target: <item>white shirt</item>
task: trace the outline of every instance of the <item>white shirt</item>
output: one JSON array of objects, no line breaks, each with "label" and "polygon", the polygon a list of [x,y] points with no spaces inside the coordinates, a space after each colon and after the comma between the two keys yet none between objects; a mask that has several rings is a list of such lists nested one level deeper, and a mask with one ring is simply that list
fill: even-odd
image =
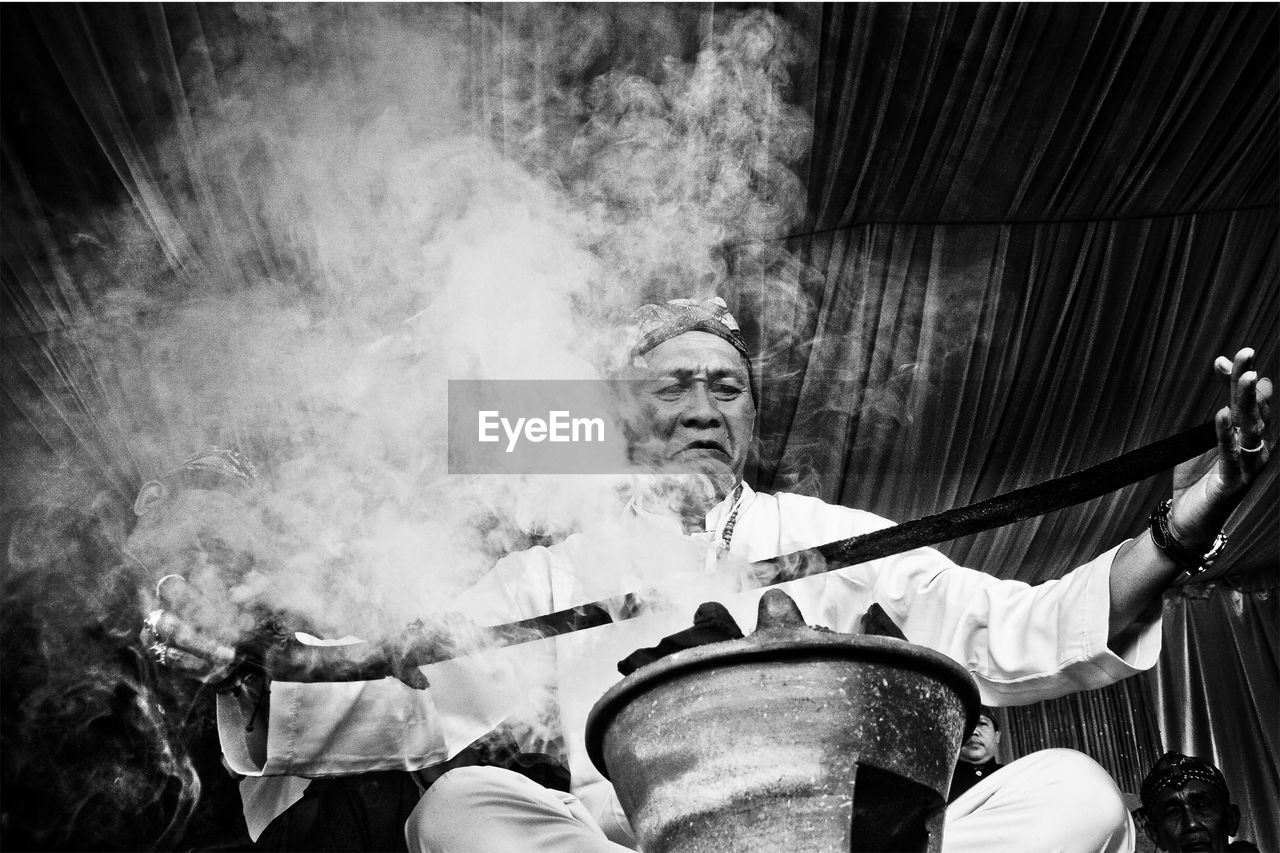
[{"label": "white shirt", "polygon": [[[417,769],[444,761],[512,715],[550,730],[559,722],[568,752],[574,790],[610,834],[621,841],[627,832],[611,788],[585,756],[585,716],[604,691],[621,678],[615,662],[690,624],[696,604],[714,599],[724,603],[746,633],[752,630],[761,589],[740,589],[747,565],[893,525],[881,517],[794,494],[766,495],[743,488],[727,559],[711,570],[707,559],[733,510],[727,499],[708,514],[705,534],[683,537],[673,522],[635,511],[611,531],[571,537],[556,546],[534,548],[502,559],[458,604],[480,624],[499,624],[649,587],[667,591],[648,612],[636,619],[425,667],[431,688],[417,692],[394,679],[350,684],[273,683],[267,761],[259,768],[249,758],[236,731],[244,727],[234,700],[219,703],[220,733],[229,766],[248,777],[242,790],[252,838],[302,793],[299,781],[250,781],[263,775],[318,776],[388,769]],[[855,634],[862,614],[877,601],[911,641],[947,654],[973,674],[986,705],[1019,705],[1104,686],[1153,666],[1160,649],[1159,615],[1144,625],[1130,647],[1117,654],[1108,649],[1109,575],[1115,548],[1061,578],[1034,587],[957,566],[934,549],[923,548],[860,565],[777,584],[794,599],[808,622]],[[560,720],[543,718],[553,708]]]}]

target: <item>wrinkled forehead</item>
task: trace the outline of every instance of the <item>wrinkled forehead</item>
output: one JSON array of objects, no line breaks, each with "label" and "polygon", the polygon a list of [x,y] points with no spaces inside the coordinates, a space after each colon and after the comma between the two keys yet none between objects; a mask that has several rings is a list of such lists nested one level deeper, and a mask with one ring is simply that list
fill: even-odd
[{"label": "wrinkled forehead", "polygon": [[705,332],[691,330],[664,341],[637,358],[637,366],[642,376],[659,377],[682,373],[729,375],[737,376],[745,383],[749,375],[745,357],[731,344],[718,336]]}]

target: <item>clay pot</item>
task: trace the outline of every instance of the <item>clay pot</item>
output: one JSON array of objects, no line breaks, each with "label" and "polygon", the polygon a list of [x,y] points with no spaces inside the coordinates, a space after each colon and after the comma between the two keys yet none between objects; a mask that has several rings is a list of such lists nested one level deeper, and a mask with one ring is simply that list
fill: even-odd
[{"label": "clay pot", "polygon": [[961,744],[975,723],[980,706],[976,687],[965,669],[940,653],[896,639],[847,635],[806,627],[789,596],[771,589],[762,600],[758,631],[748,637],[680,652],[637,670],[608,691],[593,708],[587,723],[587,746],[593,762],[612,783],[646,853],[757,851],[761,853],[868,850],[940,850],[946,794]]}]

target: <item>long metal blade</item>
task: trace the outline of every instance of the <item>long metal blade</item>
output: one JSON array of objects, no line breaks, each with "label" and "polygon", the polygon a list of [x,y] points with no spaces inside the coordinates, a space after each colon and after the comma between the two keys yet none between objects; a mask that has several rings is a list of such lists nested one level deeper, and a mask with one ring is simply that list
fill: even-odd
[{"label": "long metal blade", "polygon": [[[763,587],[801,574],[810,575],[862,563],[984,531],[1081,503],[1150,477],[1216,446],[1214,421],[1210,421],[1083,470],[962,507],[956,508],[874,532],[779,557],[765,563],[776,567],[775,574],[758,573],[756,584]],[[344,658],[352,647],[339,646],[290,648],[274,653],[267,667],[277,679],[293,681],[338,681],[370,679],[405,673],[405,669],[449,659],[465,651],[426,637],[419,641],[409,638],[388,656],[355,664]],[[487,647],[509,646],[570,633],[630,618],[640,612],[632,605],[641,595],[629,593],[481,630]]]}]

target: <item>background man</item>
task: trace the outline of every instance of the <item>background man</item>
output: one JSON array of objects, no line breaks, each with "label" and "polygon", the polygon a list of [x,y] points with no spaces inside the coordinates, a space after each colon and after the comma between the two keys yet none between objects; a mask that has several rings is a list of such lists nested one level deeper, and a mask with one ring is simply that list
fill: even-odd
[{"label": "background man", "polygon": [[1249,841],[1228,842],[1239,828],[1240,808],[1233,803],[1223,775],[1215,764],[1170,750],[1162,756],[1144,779],[1141,790],[1142,808],[1140,812],[1144,831],[1160,850],[1178,853],[1185,851],[1242,851],[1259,849]]},{"label": "background man", "polygon": [[[133,507],[138,520],[126,544],[126,552],[155,579],[161,605],[179,610],[206,641],[231,645],[254,629],[246,614],[228,607],[221,592],[252,570],[267,544],[252,507],[256,470],[250,459],[231,449],[206,446],[175,469],[143,485]],[[246,775],[239,779],[240,794],[251,835],[263,850],[404,850],[403,822],[418,800],[421,788],[407,772],[376,771],[314,780],[285,776],[265,777]],[[224,752],[265,755],[270,710],[269,691],[262,678],[249,672],[228,679],[229,669],[160,641],[144,628],[143,642],[166,667],[216,685],[220,708],[237,707],[237,716],[247,721],[238,732],[219,731]]]},{"label": "background man", "polygon": [[[551,787],[568,788],[568,773],[546,756],[521,752],[490,706],[473,698],[495,688],[480,666],[472,674],[447,664],[426,668],[441,689],[438,696],[414,692],[397,681],[317,686],[317,695],[352,688],[371,694],[390,692],[396,700],[367,702],[384,709],[398,701],[401,708],[421,699],[430,721],[399,716],[394,736],[413,758],[383,760],[318,774],[311,766],[293,765],[294,774],[281,772],[269,765],[269,735],[272,719],[272,688],[257,671],[230,668],[225,661],[232,647],[260,629],[268,618],[289,618],[287,614],[256,613],[230,604],[225,593],[240,594],[237,584],[248,578],[272,549],[269,531],[259,521],[256,469],[250,460],[232,449],[206,446],[174,469],[143,485],[133,506],[137,519],[124,551],[153,582],[162,611],[181,614],[186,645],[160,635],[149,619],[141,634],[144,646],[165,668],[208,683],[217,691],[219,734],[224,764],[237,776],[247,829],[258,850],[394,851],[406,849],[404,824],[425,788],[450,768],[477,765],[500,766]],[[304,644],[318,641],[293,623],[293,636]],[[362,732],[343,719],[344,736],[359,740]],[[417,742],[404,729],[418,725],[429,732]],[[388,720],[367,715],[364,722],[380,729]],[[276,701],[288,713],[288,696]]]},{"label": "background man", "polygon": [[952,802],[1003,766],[996,760],[1000,739],[999,724],[993,709],[984,705],[976,726],[962,746],[954,773],[947,801]]}]

